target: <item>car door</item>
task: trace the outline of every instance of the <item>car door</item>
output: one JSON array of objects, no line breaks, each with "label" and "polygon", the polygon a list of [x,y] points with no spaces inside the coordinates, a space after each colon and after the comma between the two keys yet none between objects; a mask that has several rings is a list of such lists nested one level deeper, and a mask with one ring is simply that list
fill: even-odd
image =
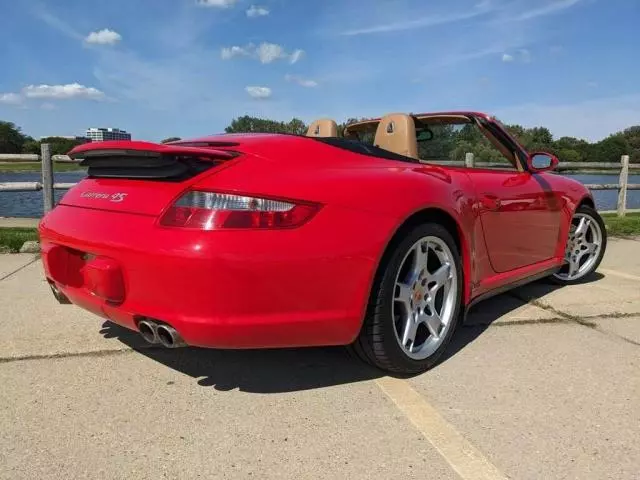
[{"label": "car door", "polygon": [[499,273],[506,272],[552,258],[555,253],[560,230],[561,214],[561,204],[558,192],[554,192],[552,186],[545,178],[549,173],[532,173],[527,171],[526,158],[528,154],[506,132],[498,123],[484,119],[479,124],[485,135],[505,156],[505,166],[498,165],[487,168],[468,168],[467,173],[471,179],[477,194],[477,207],[491,264],[495,271]]},{"label": "car door", "polygon": [[469,169],[468,173],[474,185],[477,196],[477,206],[491,264],[495,271],[499,273],[506,272],[552,258],[555,254],[560,228],[561,207],[558,198],[544,178],[544,174],[532,174],[528,172],[517,172],[483,169]]}]

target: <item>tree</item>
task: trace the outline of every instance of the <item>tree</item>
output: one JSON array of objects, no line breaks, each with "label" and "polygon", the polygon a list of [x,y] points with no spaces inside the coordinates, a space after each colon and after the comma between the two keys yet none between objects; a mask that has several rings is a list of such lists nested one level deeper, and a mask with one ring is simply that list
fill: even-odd
[{"label": "tree", "polygon": [[21,153],[26,139],[26,137],[16,125],[12,122],[0,121],[0,153]]},{"label": "tree", "polygon": [[618,133],[618,134],[611,135],[594,145],[594,157],[592,161],[609,162],[619,162],[622,155],[628,154],[630,149],[630,148],[623,134]]},{"label": "tree", "polygon": [[30,140],[25,142],[22,148],[22,153],[29,154],[40,154],[41,152],[41,147],[40,142],[34,140]]},{"label": "tree", "polygon": [[308,127],[300,120],[295,118],[287,123],[279,121],[258,118],[246,115],[232,120],[231,124],[225,128],[225,132],[230,133],[283,133],[304,134]]},{"label": "tree", "polygon": [[292,120],[285,125],[286,132],[294,134],[301,135],[305,134],[308,128],[308,126],[301,120],[297,118],[293,118]]},{"label": "tree", "polygon": [[165,144],[166,143],[182,140],[181,139],[180,137],[169,137],[162,140],[161,143]]},{"label": "tree", "polygon": [[84,143],[84,141],[73,138],[57,137],[46,137],[41,139],[39,144],[46,143],[50,144],[51,152],[52,155],[65,155],[75,147],[80,144]]}]

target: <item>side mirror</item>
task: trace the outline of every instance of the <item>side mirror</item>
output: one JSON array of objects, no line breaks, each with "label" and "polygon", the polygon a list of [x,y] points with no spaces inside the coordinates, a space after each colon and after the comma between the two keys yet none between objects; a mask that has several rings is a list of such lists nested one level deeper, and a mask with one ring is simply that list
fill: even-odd
[{"label": "side mirror", "polygon": [[535,152],[530,154],[527,160],[527,165],[529,170],[534,173],[545,171],[553,170],[558,165],[559,161],[557,157],[549,153],[543,152]]}]

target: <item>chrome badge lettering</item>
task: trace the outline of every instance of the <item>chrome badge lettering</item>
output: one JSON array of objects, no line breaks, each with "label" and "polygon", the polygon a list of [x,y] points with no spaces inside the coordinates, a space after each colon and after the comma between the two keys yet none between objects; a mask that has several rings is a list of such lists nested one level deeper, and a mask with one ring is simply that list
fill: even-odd
[{"label": "chrome badge lettering", "polygon": [[111,195],[110,201],[118,203],[123,201],[126,198],[127,194],[128,193],[115,193]]},{"label": "chrome badge lettering", "polygon": [[126,193],[119,193],[121,192],[111,194],[99,192],[94,192],[86,191],[88,192],[83,192],[79,195],[83,198],[106,200],[116,203],[122,202],[128,194]]}]

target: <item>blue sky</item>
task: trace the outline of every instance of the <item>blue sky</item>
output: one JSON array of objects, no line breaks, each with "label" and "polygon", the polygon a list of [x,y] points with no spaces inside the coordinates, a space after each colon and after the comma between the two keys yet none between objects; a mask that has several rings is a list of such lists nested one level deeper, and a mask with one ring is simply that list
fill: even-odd
[{"label": "blue sky", "polygon": [[12,121],[33,137],[82,134],[88,126],[112,126],[129,130],[136,139],[157,140],[170,136],[192,137],[222,131],[234,117],[247,114],[283,120],[296,116],[306,121],[329,115],[339,121],[356,116],[377,116],[394,111],[419,112],[458,109],[487,111],[510,123],[548,126],[556,136],[569,135],[596,140],[640,121],[640,42],[637,31],[640,20],[640,0],[321,0],[154,0],[64,1],[0,0],[0,119]]}]

